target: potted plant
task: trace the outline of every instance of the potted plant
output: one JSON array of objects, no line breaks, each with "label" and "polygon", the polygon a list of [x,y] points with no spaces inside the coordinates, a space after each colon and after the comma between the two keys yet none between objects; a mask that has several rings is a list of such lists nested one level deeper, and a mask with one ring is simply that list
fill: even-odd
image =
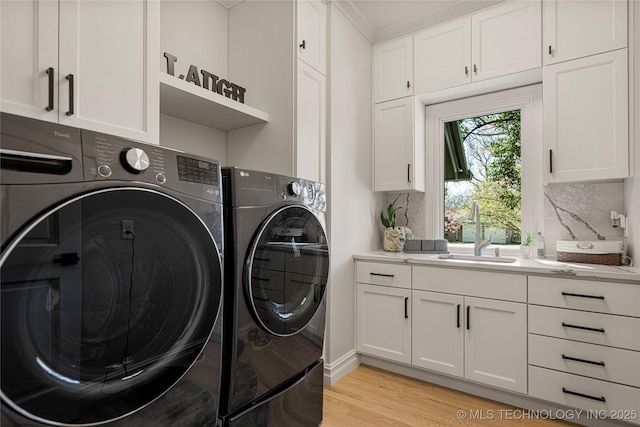
[{"label": "potted plant", "polygon": [[385,228],[384,232],[383,249],[386,251],[399,252],[403,251],[406,234],[406,227],[396,227],[396,219],[395,214],[402,207],[397,207],[394,203],[390,203],[385,211],[383,208],[380,213],[380,218],[382,223]]},{"label": "potted plant", "polygon": [[528,259],[532,251],[533,237],[532,233],[528,232],[526,232],[526,234],[522,240],[521,239],[520,253],[523,259]]}]

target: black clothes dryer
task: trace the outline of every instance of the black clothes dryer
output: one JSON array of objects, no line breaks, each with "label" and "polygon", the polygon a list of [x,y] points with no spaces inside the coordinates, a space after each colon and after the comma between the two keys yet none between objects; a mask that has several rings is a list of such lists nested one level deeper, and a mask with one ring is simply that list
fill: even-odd
[{"label": "black clothes dryer", "polygon": [[283,427],[318,426],[322,419],[323,364],[322,355],[325,320],[325,294],[329,270],[329,251],[325,227],[325,188],[323,184],[274,174],[236,168],[222,168],[225,215],[225,284],[222,387],[220,413],[222,427]]},{"label": "black clothes dryer", "polygon": [[0,303],[1,425],[60,426],[97,425],[122,426],[216,426],[220,390],[222,273],[222,199],[219,163],[173,150],[3,113],[1,117],[1,272]]}]

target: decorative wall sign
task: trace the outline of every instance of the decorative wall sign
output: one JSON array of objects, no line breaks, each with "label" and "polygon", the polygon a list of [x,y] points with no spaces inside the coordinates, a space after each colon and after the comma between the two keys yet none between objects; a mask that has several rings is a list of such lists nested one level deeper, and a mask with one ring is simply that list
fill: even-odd
[{"label": "decorative wall sign", "polygon": [[[221,79],[217,76],[205,70],[200,70],[194,65],[190,65],[187,75],[181,74],[177,77],[189,82],[191,82],[207,90],[209,90],[244,104],[244,96],[246,89],[225,79]],[[177,61],[177,57],[165,51],[164,56],[167,61],[167,73],[172,76],[175,76],[175,64]],[[200,76],[202,76],[202,81]]]}]

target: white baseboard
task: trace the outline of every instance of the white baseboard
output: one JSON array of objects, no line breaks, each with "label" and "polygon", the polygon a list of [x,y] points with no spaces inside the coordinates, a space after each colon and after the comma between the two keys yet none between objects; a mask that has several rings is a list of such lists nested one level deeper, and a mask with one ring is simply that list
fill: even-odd
[{"label": "white baseboard", "polygon": [[352,350],[337,360],[330,364],[325,364],[324,371],[324,384],[331,386],[335,384],[343,377],[355,369],[360,365],[360,361],[358,353],[354,350]]}]

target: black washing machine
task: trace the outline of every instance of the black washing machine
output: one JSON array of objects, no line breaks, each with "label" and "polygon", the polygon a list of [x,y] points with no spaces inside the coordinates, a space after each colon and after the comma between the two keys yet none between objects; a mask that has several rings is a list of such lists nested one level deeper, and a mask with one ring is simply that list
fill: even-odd
[{"label": "black washing machine", "polygon": [[325,321],[325,294],[329,271],[329,250],[325,228],[326,189],[323,184],[274,174],[236,168],[222,168],[225,215],[225,284],[222,388],[220,414],[222,427],[283,427],[318,426],[322,419],[323,363],[322,356]]},{"label": "black washing machine", "polygon": [[222,272],[222,201],[219,163],[173,150],[3,113],[1,119],[1,276],[0,299],[1,425],[58,426],[98,425],[121,426],[215,426],[220,393]]}]

